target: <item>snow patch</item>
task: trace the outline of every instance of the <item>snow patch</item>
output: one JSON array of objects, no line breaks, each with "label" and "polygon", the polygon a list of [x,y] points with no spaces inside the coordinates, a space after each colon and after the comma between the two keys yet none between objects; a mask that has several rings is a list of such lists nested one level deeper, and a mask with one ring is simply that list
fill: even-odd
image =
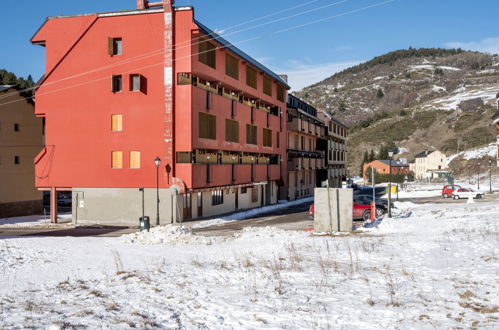
[{"label": "snow patch", "polygon": [[492,143],[487,146],[469,150],[463,151],[459,153],[451,155],[452,156],[447,157],[447,161],[446,165],[449,166],[450,163],[456,158],[462,155],[465,160],[478,159],[480,159],[484,157],[494,157],[496,153],[496,143]]},{"label": "snow patch", "polygon": [[190,228],[180,225],[166,225],[168,226],[163,226],[151,228],[150,231],[143,231],[122,236],[121,238],[124,243],[131,244],[156,245],[166,245],[189,244],[200,244],[209,245],[216,241],[212,238],[195,235]]}]

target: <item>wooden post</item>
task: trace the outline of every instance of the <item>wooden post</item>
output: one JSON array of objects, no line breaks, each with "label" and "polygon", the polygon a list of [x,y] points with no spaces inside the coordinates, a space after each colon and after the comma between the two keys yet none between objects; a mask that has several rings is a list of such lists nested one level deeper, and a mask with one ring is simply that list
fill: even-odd
[{"label": "wooden post", "polygon": [[51,187],[50,190],[50,213],[51,223],[57,223],[57,212],[58,214],[57,205],[57,191],[55,187]]}]

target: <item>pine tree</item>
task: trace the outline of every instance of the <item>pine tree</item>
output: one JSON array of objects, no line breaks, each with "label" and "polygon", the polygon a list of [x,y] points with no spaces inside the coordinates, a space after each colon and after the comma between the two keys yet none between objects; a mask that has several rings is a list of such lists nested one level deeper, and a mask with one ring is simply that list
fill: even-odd
[{"label": "pine tree", "polygon": [[369,162],[371,162],[375,160],[376,158],[374,151],[375,150],[371,150],[369,156]]},{"label": "pine tree", "polygon": [[380,99],[384,97],[384,94],[381,88],[377,90],[377,95],[376,93],[377,98],[378,98]]}]

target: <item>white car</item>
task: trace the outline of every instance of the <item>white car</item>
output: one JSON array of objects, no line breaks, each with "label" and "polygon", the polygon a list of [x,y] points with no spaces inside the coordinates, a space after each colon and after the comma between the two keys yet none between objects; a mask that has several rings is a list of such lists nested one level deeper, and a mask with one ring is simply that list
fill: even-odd
[{"label": "white car", "polygon": [[457,199],[468,199],[470,194],[471,194],[473,199],[479,199],[483,197],[484,193],[480,191],[474,191],[473,189],[469,188],[458,188],[452,192],[452,198]]}]

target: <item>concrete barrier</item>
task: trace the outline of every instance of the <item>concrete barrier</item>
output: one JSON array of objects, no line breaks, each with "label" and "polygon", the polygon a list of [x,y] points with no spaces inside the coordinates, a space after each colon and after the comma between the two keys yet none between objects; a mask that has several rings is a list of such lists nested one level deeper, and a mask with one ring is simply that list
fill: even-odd
[{"label": "concrete barrier", "polygon": [[351,232],[353,223],[353,189],[325,188],[315,188],[314,193],[314,231],[320,233],[343,232]]}]

